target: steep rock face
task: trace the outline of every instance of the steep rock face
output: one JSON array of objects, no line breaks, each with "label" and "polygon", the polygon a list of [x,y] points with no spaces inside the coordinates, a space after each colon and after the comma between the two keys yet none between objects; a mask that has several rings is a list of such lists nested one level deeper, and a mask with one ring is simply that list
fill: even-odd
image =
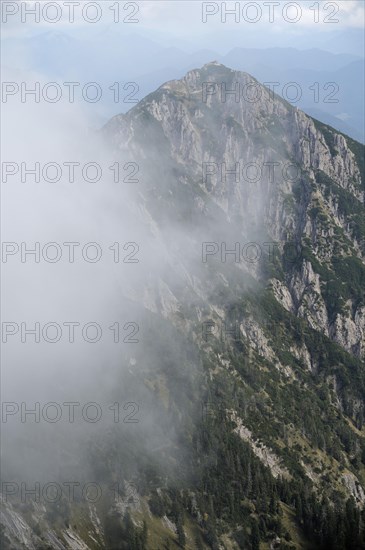
[{"label": "steep rock face", "polygon": [[[364,420],[365,288],[364,175],[358,144],[314,120],[270,92],[249,75],[213,63],[188,73],[182,80],[166,83],[125,115],[115,116],[102,131],[115,153],[139,163],[141,178],[129,194],[137,225],[147,227],[152,245],[145,278],[128,281],[123,291],[130,300],[141,305],[151,321],[147,353],[138,350],[129,359],[130,385],[147,387],[149,399],[158,406],[157,418],[166,441],[153,446],[152,453],[119,436],[108,443],[97,441],[93,462],[104,465],[103,476],[126,483],[135,467],[144,483],[141,507],[122,499],[88,511],[88,528],[96,542],[65,527],[58,533],[67,549],[85,542],[90,548],[109,547],[110,533],[118,533],[130,510],[139,537],[144,517],[152,533],[147,548],[164,548],[181,533],[181,506],[189,520],[186,548],[196,548],[195,534],[203,548],[245,548],[255,516],[266,521],[269,503],[254,492],[277,483],[270,505],[273,522],[281,526],[277,492],[294,515],[299,496],[313,494],[318,510],[324,507],[322,496],[331,503],[319,523],[352,494],[359,509],[364,504],[365,468]],[[7,522],[12,541],[25,537],[29,545],[36,542],[25,521],[19,532]],[[285,542],[279,528],[267,534],[268,548]],[[184,497],[171,505],[179,490],[168,488],[168,476],[185,488]],[[52,526],[47,523],[47,543],[57,548]],[[211,526],[216,515],[221,536],[217,538]],[[21,517],[16,510],[11,521],[20,526]],[[294,480],[293,493],[289,489],[282,480]],[[291,522],[295,531],[302,522],[301,517]],[[209,252],[204,259],[204,243],[209,243]],[[319,541],[310,538],[309,547],[315,547]],[[117,457],[115,467],[109,456]]]},{"label": "steep rock face", "polygon": [[[335,258],[357,257],[364,264],[364,190],[359,159],[350,147],[354,142],[318,123],[259,84],[249,74],[232,71],[221,65],[212,62],[199,70],[190,71],[182,80],[167,82],[127,115],[115,117],[106,127],[106,132],[119,149],[127,147],[140,158],[145,156],[142,124],[149,122],[156,145],[149,143],[149,148],[155,155],[162,154],[161,163],[167,158],[184,173],[179,176],[182,184],[194,184],[194,192],[203,193],[218,206],[226,221],[238,220],[232,240],[240,238],[264,241],[263,235],[276,242],[282,252],[287,243],[297,248],[295,269],[288,269],[280,283],[287,307],[293,308],[298,316],[305,318],[312,327],[333,339],[351,353],[363,358],[365,353],[364,292],[360,287],[365,281],[362,267],[361,281],[354,296],[349,297],[349,308],[332,309],[331,298],[326,298],[327,277],[322,276],[321,265],[332,271],[331,259]],[[310,247],[315,260],[300,257],[302,249]],[[245,265],[255,277],[260,277],[255,265]],[[206,200],[196,197],[201,210]],[[343,282],[343,272],[338,279]]]},{"label": "steep rock face", "polygon": [[[356,309],[356,311],[353,319],[348,315],[342,315],[338,314],[333,324],[330,329],[333,339],[350,352],[360,357],[364,357],[365,351],[365,307],[360,307]],[[351,305],[351,301],[348,305],[348,311],[350,311]]]},{"label": "steep rock face", "polygon": [[316,170],[320,170],[326,174],[342,187],[352,193],[362,202],[364,201],[364,193],[363,189],[359,189],[360,175],[360,171],[356,161],[355,156],[349,147],[345,137],[340,134],[334,134],[330,143],[327,143],[323,134],[316,126],[313,120],[300,110],[296,109],[291,112],[294,119],[291,129],[291,148],[296,158],[304,170],[307,170],[314,175]]},{"label": "steep rock face", "polygon": [[[220,298],[221,294],[226,296],[226,304],[236,301],[238,293],[248,291],[241,287],[237,292],[235,271],[240,270],[242,278],[252,277],[258,285],[267,285],[275,299],[289,315],[285,331],[280,332],[279,342],[268,331],[267,318],[258,316],[251,305],[238,319],[243,340],[256,360],[277,370],[285,384],[300,384],[296,364],[314,377],[321,377],[326,353],[328,338],[359,360],[365,359],[365,275],[364,168],[363,152],[356,143],[294,108],[259,84],[249,74],[232,71],[213,62],[198,70],[191,71],[180,81],[168,82],[144,100],[139,106],[123,117],[115,117],[104,130],[116,149],[127,150],[141,160],[149,150],[150,160],[145,164],[160,176],[158,190],[149,177],[140,190],[150,210],[156,192],[165,206],[179,216],[182,210],[173,201],[179,187],[192,194],[188,218],[202,230],[201,234],[184,225],[190,247],[198,248],[204,240],[217,244],[216,274],[206,277],[194,264],[186,265],[183,255],[179,273],[190,273],[185,279],[194,296],[197,291],[206,309],[226,323],[231,319]],[[355,382],[352,390],[346,391],[348,367],[335,352],[331,355],[328,381],[334,368],[335,394],[330,396],[337,407],[361,429],[365,396],[359,396]],[[234,257],[237,242],[258,244],[262,253],[259,261]],[[307,462],[302,464],[309,477],[318,485],[325,483]],[[223,260],[222,244],[232,252],[233,273]],[[354,484],[344,484],[360,503],[362,487],[355,491]],[[237,368],[223,358],[225,368],[237,378]],[[303,426],[293,437],[299,439],[309,433]],[[275,323],[276,308],[271,304],[268,315]],[[295,338],[284,345],[294,326]],[[306,327],[322,336],[305,335]],[[322,455],[318,452],[318,461],[326,468]],[[160,171],[158,158],[166,173]],[[289,321],[293,314],[299,322]],[[273,379],[278,376],[270,369]]]},{"label": "steep rock face", "polygon": [[296,309],[297,315],[306,319],[311,327],[324,332],[325,335],[328,335],[328,317],[325,304],[321,294],[320,283],[320,278],[318,274],[314,273],[311,263],[305,260],[301,267],[300,272],[296,273],[291,281],[291,294],[296,305]]}]

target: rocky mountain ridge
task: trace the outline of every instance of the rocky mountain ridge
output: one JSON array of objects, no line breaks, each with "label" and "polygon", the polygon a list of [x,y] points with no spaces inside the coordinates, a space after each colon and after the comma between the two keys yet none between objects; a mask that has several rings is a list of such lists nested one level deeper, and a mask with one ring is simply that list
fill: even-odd
[{"label": "rocky mountain ridge", "polygon": [[95,507],[92,517],[86,507],[68,506],[66,526],[60,524],[61,510],[48,514],[23,510],[23,520],[7,505],[4,522],[8,548],[131,548],[293,549],[298,548],[361,548],[364,541],[365,465],[365,281],[364,160],[361,145],[295,109],[250,76],[214,62],[189,72],[182,80],[165,83],[126,114],[114,117],[101,132],[113,153],[138,164],[141,176],[130,192],[137,224],[144,225],[154,247],[146,273],[123,289],[124,294],[140,306],[151,321],[147,335],[148,362],[142,348],[126,359],[134,366],[125,383],[144,390],[151,418],[159,418],[165,442],[158,446],[158,460],[148,444],[148,426],[138,440],[122,431],[100,438],[90,453],[101,483],[138,481],[138,507],[122,494],[123,506],[111,501]]},{"label": "rocky mountain ridge", "polygon": [[[227,217],[240,216],[241,234],[253,224],[264,225],[267,235],[283,250],[286,243],[304,248],[308,242],[318,261],[328,267],[332,256],[357,258],[363,265],[365,251],[363,221],[365,195],[361,165],[355,154],[352,141],[320,124],[260,85],[249,75],[233,71],[213,62],[199,70],[189,72],[183,80],[166,83],[128,114],[115,117],[105,128],[119,148],[133,142],[134,124],[138,124],[138,117],[147,113],[158,127],[170,158],[179,166],[184,165],[184,178],[195,182],[224,213]],[[281,290],[276,295],[286,308],[307,319],[311,325],[336,341],[348,351],[363,358],[365,351],[364,301],[360,295],[360,305],[350,298],[334,317],[321,291],[322,279],[309,260],[305,259],[300,269],[291,274],[287,273],[284,281],[272,279],[273,288]],[[259,180],[247,172],[244,179],[244,167],[253,166],[261,173]],[[237,169],[241,171],[234,182],[227,172]],[[250,99],[248,91],[245,98],[243,91],[251,89],[260,97]],[[224,163],[226,177],[220,176],[219,171]],[[278,138],[273,144],[272,132]],[[350,207],[343,207],[347,199]],[[213,112],[216,120],[209,119]],[[289,171],[299,168],[293,175]]]}]

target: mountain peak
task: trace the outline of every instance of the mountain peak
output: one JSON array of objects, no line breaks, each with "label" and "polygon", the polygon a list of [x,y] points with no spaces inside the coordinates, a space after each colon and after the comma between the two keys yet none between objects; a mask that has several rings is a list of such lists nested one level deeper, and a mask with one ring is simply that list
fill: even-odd
[{"label": "mountain peak", "polygon": [[[181,78],[168,81],[161,85],[157,90],[168,90],[180,97],[184,95],[191,98],[193,96],[198,97],[197,94],[201,94],[207,82],[216,84],[217,88],[222,87],[227,89],[227,94],[230,94],[229,89],[236,87],[241,87],[247,84],[254,83],[264,91],[265,89],[256,79],[249,74],[245,72],[232,69],[217,61],[212,61],[201,66],[190,70]],[[154,95],[154,92],[148,96],[148,98]]]},{"label": "mountain peak", "polygon": [[221,63],[216,60],[209,62],[204,65],[203,68],[205,68],[213,65],[218,66],[219,66],[223,67],[228,68],[226,67]]}]

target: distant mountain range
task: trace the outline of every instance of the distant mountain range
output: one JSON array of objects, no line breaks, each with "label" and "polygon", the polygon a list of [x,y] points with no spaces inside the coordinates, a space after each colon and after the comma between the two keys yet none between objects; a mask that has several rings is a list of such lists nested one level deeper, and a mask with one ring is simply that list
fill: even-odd
[{"label": "distant mountain range", "polygon": [[[364,93],[363,58],[352,53],[341,53],[335,54],[319,49],[302,50],[294,48],[269,48],[265,49],[235,48],[225,54],[209,49],[204,49],[189,53],[177,47],[163,47],[156,41],[137,34],[124,35],[113,30],[108,30],[97,34],[94,40],[77,39],[61,32],[48,32],[22,39],[4,39],[3,44],[3,57],[7,64],[21,68],[22,63],[27,69],[40,72],[48,78],[73,80],[83,82],[97,81],[106,89],[116,81],[124,83],[134,81],[139,85],[138,99],[142,98],[166,81],[182,77],[187,71],[204,64],[214,59],[235,69],[249,72],[261,82],[279,82],[277,92],[281,95],[286,84],[294,82],[300,86],[302,95],[295,105],[324,122],[355,139],[364,142],[365,138],[363,97]],[[113,102],[111,93],[105,93],[100,105],[93,105],[90,111],[95,120],[95,124],[99,124],[117,112],[129,110],[131,104],[124,103],[117,105]],[[291,95],[296,91],[291,89]]]}]

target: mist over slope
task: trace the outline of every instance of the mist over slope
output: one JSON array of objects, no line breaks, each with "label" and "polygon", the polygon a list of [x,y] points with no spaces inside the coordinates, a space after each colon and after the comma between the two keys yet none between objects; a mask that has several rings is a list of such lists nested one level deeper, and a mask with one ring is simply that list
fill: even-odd
[{"label": "mist over slope", "polygon": [[[139,242],[143,260],[132,272],[118,276],[114,269],[109,291],[118,290],[113,308],[124,308],[128,319],[139,319],[139,344],[104,358],[102,351],[93,358],[100,371],[94,393],[102,389],[104,403],[131,402],[139,405],[139,423],[122,422],[76,433],[78,467],[69,460],[72,449],[61,458],[65,471],[57,472],[57,482],[92,480],[104,489],[117,486],[117,491],[105,490],[96,502],[84,498],[22,503],[8,495],[2,516],[4,548],[194,548],[259,549],[260,540],[268,548],[362,548],[364,544],[365,464],[364,416],[365,298],[364,150],[360,144],[313,119],[274,94],[247,73],[237,72],[215,62],[188,72],[184,79],[167,82],[129,111],[110,120],[99,135],[106,158],[127,161],[138,167],[138,175],[125,185],[117,202],[108,205],[117,228],[119,207],[131,241]],[[18,481],[19,470],[10,455],[6,468],[7,480]],[[100,275],[99,293],[107,283],[108,270]],[[99,204],[100,195],[95,194],[90,204]],[[39,480],[29,467],[29,480]],[[56,466],[52,462],[49,475],[55,475]]]}]

